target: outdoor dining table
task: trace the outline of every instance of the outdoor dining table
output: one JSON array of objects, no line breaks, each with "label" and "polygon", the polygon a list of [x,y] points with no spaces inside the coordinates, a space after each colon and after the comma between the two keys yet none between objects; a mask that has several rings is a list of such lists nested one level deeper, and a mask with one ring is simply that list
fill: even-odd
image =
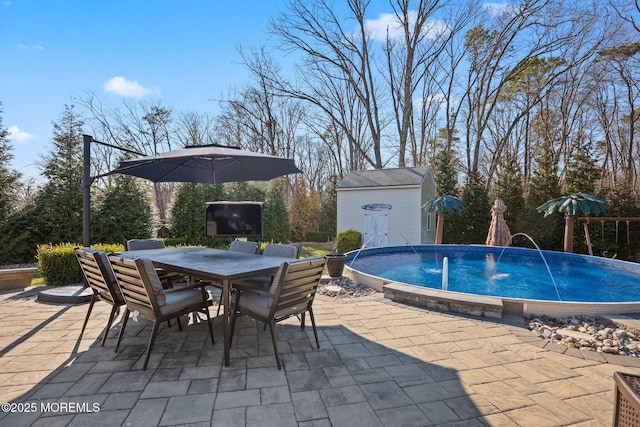
[{"label": "outdoor dining table", "polygon": [[150,259],[154,264],[162,269],[186,274],[192,278],[222,283],[223,315],[224,347],[224,365],[229,367],[230,361],[230,326],[229,293],[230,285],[233,281],[254,276],[261,276],[275,274],[282,263],[291,260],[287,258],[257,255],[231,251],[199,247],[177,247],[171,248],[128,251],[123,252],[119,255],[127,259],[143,258]]}]

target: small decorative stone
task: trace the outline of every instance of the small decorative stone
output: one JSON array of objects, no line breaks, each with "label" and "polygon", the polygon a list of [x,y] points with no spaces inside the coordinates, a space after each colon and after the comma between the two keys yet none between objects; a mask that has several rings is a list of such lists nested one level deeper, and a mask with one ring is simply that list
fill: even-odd
[{"label": "small decorative stone", "polygon": [[332,278],[329,282],[320,284],[317,291],[317,294],[332,297],[342,297],[340,298],[349,297],[347,298],[363,297],[375,293],[375,290],[367,286],[356,283],[347,277],[341,277],[339,278]]},{"label": "small decorative stone", "polygon": [[552,343],[563,345],[569,348],[576,348],[582,351],[595,351],[608,354],[617,354],[632,357],[640,357],[640,340],[631,332],[620,326],[615,325],[601,318],[569,317],[562,319],[553,319],[545,316],[530,319],[526,319],[531,333]]}]

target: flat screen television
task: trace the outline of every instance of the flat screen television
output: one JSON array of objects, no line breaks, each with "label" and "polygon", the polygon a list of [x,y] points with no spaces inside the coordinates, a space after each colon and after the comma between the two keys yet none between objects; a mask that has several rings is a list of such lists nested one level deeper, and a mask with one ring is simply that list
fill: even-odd
[{"label": "flat screen television", "polygon": [[262,237],[263,233],[263,202],[237,202],[221,201],[206,203],[205,213],[206,219],[206,237]]}]

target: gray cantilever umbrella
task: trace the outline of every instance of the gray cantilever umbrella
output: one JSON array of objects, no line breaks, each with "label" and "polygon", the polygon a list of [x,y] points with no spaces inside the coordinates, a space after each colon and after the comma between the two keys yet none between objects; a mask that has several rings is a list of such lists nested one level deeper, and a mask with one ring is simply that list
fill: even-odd
[{"label": "gray cantilever umbrella", "polygon": [[301,173],[292,160],[269,155],[242,150],[238,148],[216,145],[203,145],[199,146],[191,146],[181,149],[121,162],[117,169],[112,173],[121,173],[147,179],[156,182],[193,182],[219,184],[227,182],[248,181],[266,181],[279,176],[297,173]]}]

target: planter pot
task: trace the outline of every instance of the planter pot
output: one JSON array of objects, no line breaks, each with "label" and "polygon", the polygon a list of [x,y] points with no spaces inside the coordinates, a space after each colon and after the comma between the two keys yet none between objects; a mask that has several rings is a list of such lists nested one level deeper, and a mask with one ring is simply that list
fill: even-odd
[{"label": "planter pot", "polygon": [[325,257],[327,260],[326,267],[327,265],[328,274],[332,277],[342,277],[343,269],[345,265],[346,255],[342,254],[337,254],[335,255],[326,255]]},{"label": "planter pot", "polygon": [[30,286],[33,278],[38,269],[37,267],[29,267],[27,268],[20,268],[0,269],[0,290],[16,289],[21,288],[23,289]]}]

